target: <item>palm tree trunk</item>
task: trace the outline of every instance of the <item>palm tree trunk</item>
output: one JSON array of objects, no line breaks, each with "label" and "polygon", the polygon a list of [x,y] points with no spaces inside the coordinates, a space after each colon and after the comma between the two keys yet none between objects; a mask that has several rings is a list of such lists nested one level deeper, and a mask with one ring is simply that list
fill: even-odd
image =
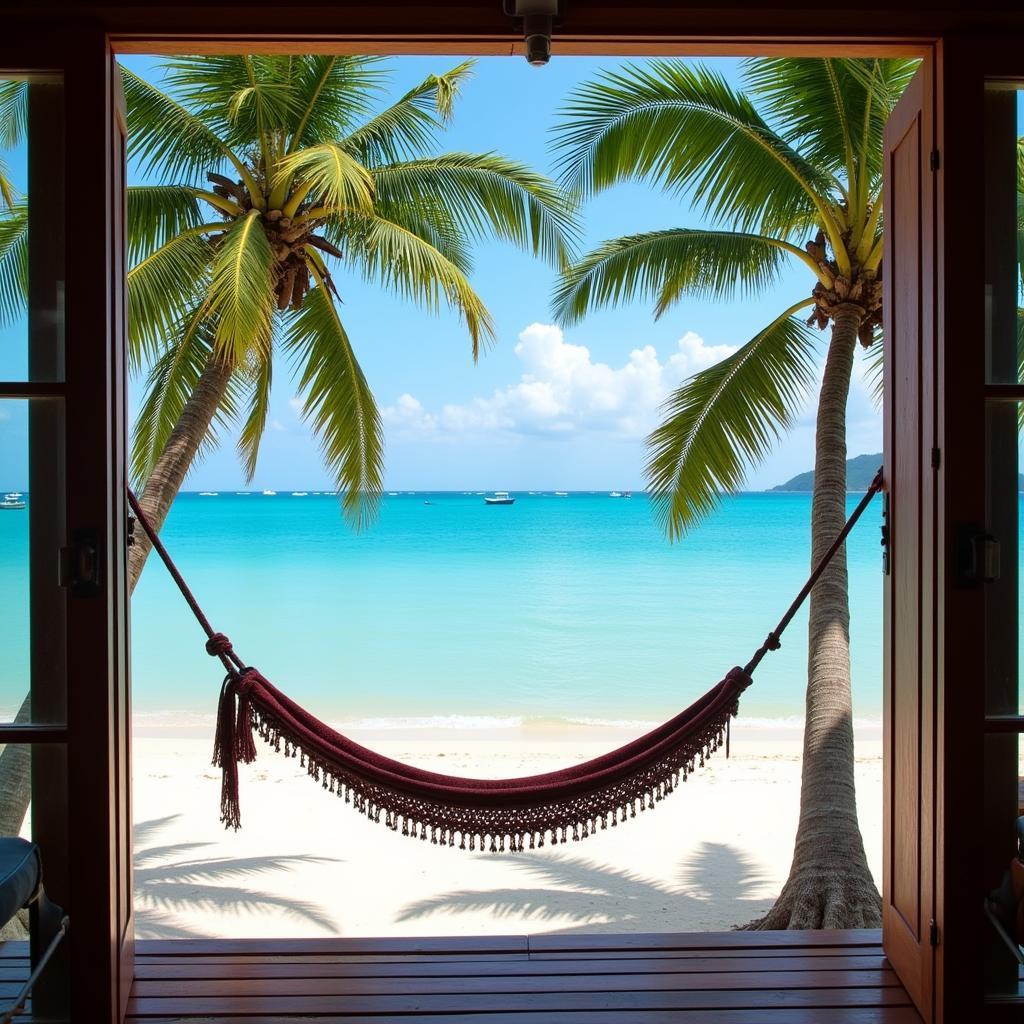
[{"label": "palm tree trunk", "polygon": [[[23,825],[31,794],[31,747],[27,744],[5,744],[0,753],[0,836],[7,837],[19,835]],[[31,720],[31,693],[24,700],[15,717],[15,724],[28,724]]]},{"label": "palm tree trunk", "polygon": [[[846,552],[842,548],[810,594],[808,672],[799,824],[790,875],[775,906],[756,928],[839,928],[880,927],[882,903],[867,865],[856,811],[849,633],[850,620]],[[844,304],[836,308],[818,408],[812,516],[812,564],[818,563],[846,519],[846,411],[858,331],[865,312],[859,305]]]},{"label": "palm tree trunk", "polygon": [[[233,370],[230,361],[211,356],[184,408],[139,497],[140,505],[150,523],[159,531],[223,399]],[[142,530],[136,530],[134,543],[129,550],[129,591],[134,591],[152,545]]]}]

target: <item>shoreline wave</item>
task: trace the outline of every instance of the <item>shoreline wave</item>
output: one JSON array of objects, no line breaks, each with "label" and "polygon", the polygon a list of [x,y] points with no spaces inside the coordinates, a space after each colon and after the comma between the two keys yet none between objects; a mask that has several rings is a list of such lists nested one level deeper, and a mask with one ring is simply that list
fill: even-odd
[{"label": "shoreline wave", "polygon": [[[562,730],[577,735],[587,732],[643,733],[662,723],[657,720],[630,718],[602,718],[589,716],[455,715],[421,716],[375,716],[328,720],[329,726],[341,732],[398,733],[488,733],[541,732],[549,734]],[[215,725],[215,714],[189,711],[153,711],[133,714],[133,728],[137,731],[169,732],[175,730],[212,731]],[[747,716],[740,713],[733,728],[760,731],[793,732],[803,730],[803,715]],[[858,716],[852,721],[855,731],[881,730],[881,717]]]}]

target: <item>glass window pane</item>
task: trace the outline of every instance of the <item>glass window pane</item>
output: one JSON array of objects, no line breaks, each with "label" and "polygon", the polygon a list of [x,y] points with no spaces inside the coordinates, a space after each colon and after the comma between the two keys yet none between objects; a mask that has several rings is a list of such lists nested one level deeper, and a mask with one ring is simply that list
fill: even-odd
[{"label": "glass window pane", "polygon": [[1017,85],[992,81],[985,89],[985,195],[984,208],[986,233],[985,264],[985,295],[987,374],[990,383],[1015,383],[1021,380],[1022,353],[1024,338],[1024,279],[1022,273],[1021,252],[1024,233],[1024,92]]},{"label": "glass window pane", "polygon": [[63,85],[58,75],[27,77],[0,77],[0,289],[0,380],[50,382],[64,379],[64,186]]},{"label": "glass window pane", "polygon": [[62,475],[63,403],[55,399],[28,400],[0,400],[0,575],[4,589],[4,614],[0,616],[0,722],[32,722],[38,724],[62,724],[66,719],[65,621],[66,594],[59,581],[59,554],[65,535]]},{"label": "glass window pane", "polygon": [[[1012,402],[991,401],[986,411],[987,506],[985,527],[972,527],[970,536],[961,538],[960,572],[973,571],[974,577],[963,582],[984,588],[986,629],[984,688],[986,714],[991,717],[1024,714],[1020,681],[1021,655],[1021,560],[1023,548],[1021,534],[1022,470],[1021,426],[1024,407]],[[994,732],[992,722],[985,738],[983,812],[984,819],[987,910],[991,927],[986,932],[986,990],[991,994],[1017,994],[1023,975],[1013,952],[1024,939],[1024,931],[1018,922],[1012,881],[1016,874],[1018,888],[1024,885],[1024,863],[1018,862],[1018,820],[1024,810],[1020,737],[1014,732]]]}]

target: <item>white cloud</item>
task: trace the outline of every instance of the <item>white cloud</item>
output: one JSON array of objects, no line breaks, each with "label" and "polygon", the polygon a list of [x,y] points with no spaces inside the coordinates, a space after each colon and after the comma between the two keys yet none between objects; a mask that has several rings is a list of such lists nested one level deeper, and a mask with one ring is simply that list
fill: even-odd
[{"label": "white cloud", "polygon": [[291,408],[297,412],[301,412],[305,403],[301,396],[294,396],[288,400],[288,403]]},{"label": "white cloud", "polygon": [[287,427],[278,419],[272,420],[270,425],[272,430],[279,432],[287,432]]},{"label": "white cloud", "polygon": [[588,347],[567,342],[560,328],[536,322],[521,332],[514,350],[524,369],[518,382],[496,390],[491,396],[474,398],[469,403],[444,405],[436,412],[429,411],[411,394],[406,393],[381,411],[386,424],[396,435],[420,439],[455,440],[500,435],[562,435],[583,431],[601,432],[625,438],[643,437],[655,424],[660,404],[675,385],[685,377],[722,359],[736,349],[728,345],[708,346],[692,331],[680,338],[677,349],[663,363],[651,344],[633,350],[620,368],[593,360]]}]

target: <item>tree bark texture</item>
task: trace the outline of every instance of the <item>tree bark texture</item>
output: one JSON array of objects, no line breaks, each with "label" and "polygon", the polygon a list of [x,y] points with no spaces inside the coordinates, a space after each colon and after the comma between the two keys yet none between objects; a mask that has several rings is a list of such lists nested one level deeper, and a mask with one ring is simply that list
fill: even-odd
[{"label": "tree bark texture", "polygon": [[[868,867],[858,823],[855,792],[849,628],[850,616],[845,545],[837,554],[811,593],[808,638],[808,673],[800,809],[794,856],[787,882],[771,912],[753,926],[764,929],[881,927],[881,900]],[[818,407],[811,535],[812,565],[818,563],[846,520],[846,412],[858,332],[865,311],[858,305],[844,304],[836,308]]]}]

